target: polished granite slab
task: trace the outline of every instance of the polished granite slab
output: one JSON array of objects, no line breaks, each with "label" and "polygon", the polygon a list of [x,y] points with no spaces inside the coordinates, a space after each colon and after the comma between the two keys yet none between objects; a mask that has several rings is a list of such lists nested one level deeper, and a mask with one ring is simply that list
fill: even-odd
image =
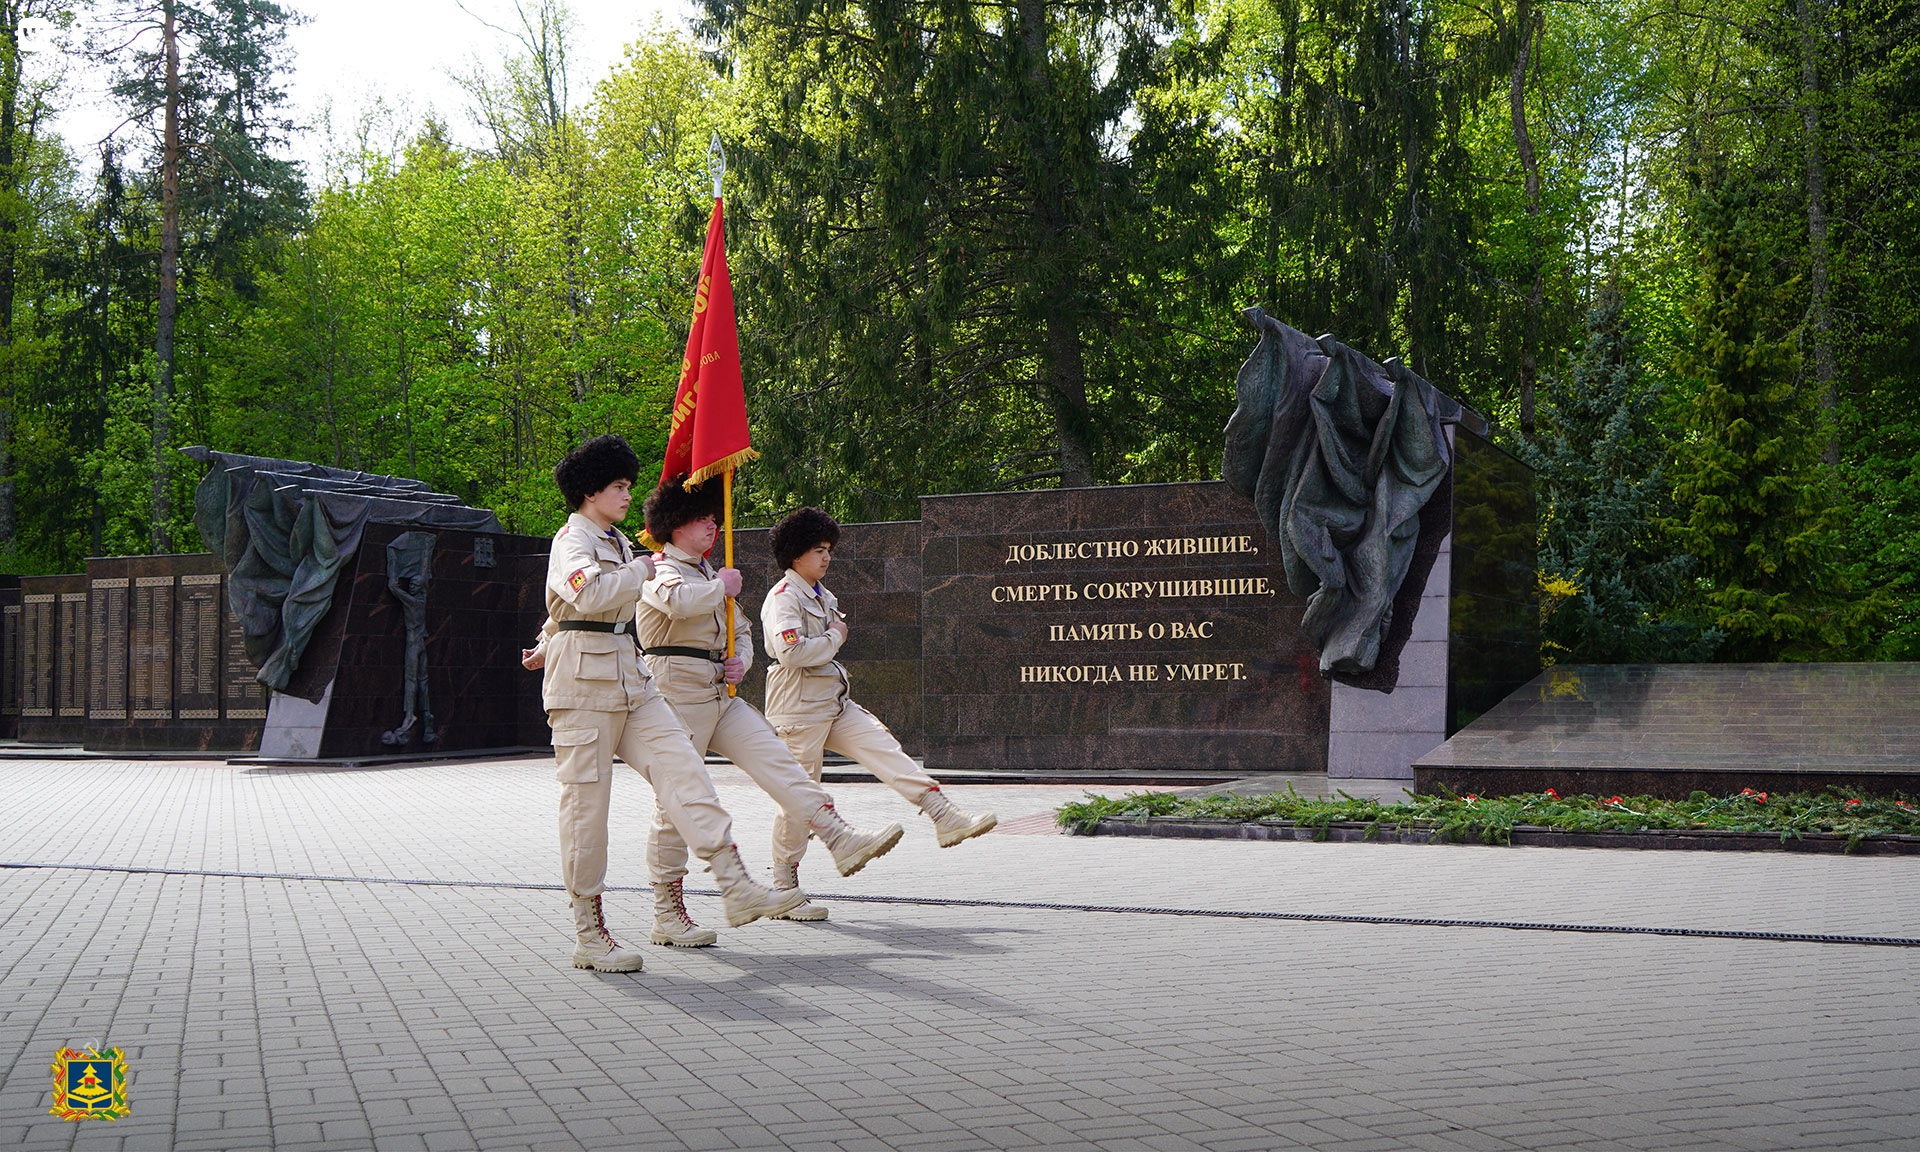
[{"label": "polished granite slab", "polygon": [[1188,772],[1218,776],[1280,771],[1324,773],[1327,763],[1330,692],[1300,621],[1305,599],[1292,592],[1252,504],[1219,481],[922,497],[921,641],[924,756],[930,769],[981,768],[1034,773]]},{"label": "polished granite slab", "polygon": [[1838,786],[1920,793],[1920,663],[1563,666],[1550,668],[1414,764],[1418,790],[1535,791],[1546,788],[1683,796],[1697,788],[1712,792],[1748,787],[1785,790]]}]

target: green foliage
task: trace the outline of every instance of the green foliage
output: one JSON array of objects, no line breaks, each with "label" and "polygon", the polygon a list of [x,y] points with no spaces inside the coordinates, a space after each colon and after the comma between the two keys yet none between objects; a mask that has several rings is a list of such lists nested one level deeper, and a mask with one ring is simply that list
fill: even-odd
[{"label": "green foliage", "polygon": [[500,149],[491,155],[458,150],[430,123],[398,155],[350,154],[315,201],[312,221],[261,281],[261,304],[246,313],[235,352],[218,365],[222,420],[210,433],[217,442],[240,450],[293,456],[343,467],[412,476],[495,510],[511,531],[550,533],[565,515],[549,473],[554,461],[578,440],[607,431],[625,433],[645,459],[664,450],[666,417],[679,358],[677,325],[691,298],[686,288],[699,256],[685,247],[675,223],[695,188],[723,91],[686,39],[663,35],[634,45],[588,106],[547,122],[550,108],[519,90],[547,64],[522,59],[498,82],[491,111]]},{"label": "green foliage", "polygon": [[1231,346],[1213,342],[1234,319],[1214,215],[1226,206],[1207,109],[1183,82],[1184,69],[1205,52],[1156,0],[1110,0],[1070,10],[1032,0],[973,7],[936,4],[744,5],[715,0],[709,21],[742,75],[736,261],[747,364],[766,453],[784,463],[754,480],[776,500],[810,500],[855,518],[913,516],[921,493],[1186,477],[1212,468],[1218,431],[1231,407]]},{"label": "green foliage", "polygon": [[1217,795],[1185,798],[1162,792],[1135,793],[1116,798],[1094,795],[1059,807],[1055,816],[1061,827],[1078,834],[1091,834],[1101,819],[1142,820],[1154,817],[1240,821],[1274,820],[1323,830],[1336,823],[1365,823],[1373,833],[1386,828],[1430,829],[1444,841],[1507,844],[1518,827],[1594,833],[1692,829],[1780,834],[1782,841],[1811,834],[1845,835],[1850,849],[1871,836],[1920,836],[1920,808],[1904,796],[1857,795],[1835,788],[1822,793],[1764,793],[1749,789],[1721,798],[1696,790],[1686,800],[1586,795],[1562,797],[1551,790],[1503,797],[1410,794],[1405,801],[1387,804],[1339,793],[1333,798],[1304,797],[1289,787],[1288,792],[1254,796]]},{"label": "green foliage", "polygon": [[1783,330],[1790,284],[1779,281],[1752,187],[1740,177],[1720,176],[1705,179],[1694,209],[1701,241],[1700,293],[1691,312],[1698,344],[1679,361],[1693,388],[1679,418],[1686,437],[1675,471],[1676,536],[1699,561],[1712,624],[1727,634],[1726,653],[1732,659],[1814,658],[1844,649],[1861,623],[1859,607],[1848,602],[1830,551],[1835,512],[1818,459],[1823,442],[1814,393],[1800,380],[1799,329]]},{"label": "green foliage", "polygon": [[[460,147],[436,122],[378,125],[307,183],[282,155],[293,133],[279,96],[288,8],[274,0],[177,0],[184,36],[183,253],[171,397],[155,408],[159,222],[152,34],[110,61],[140,128],[80,162],[45,126],[80,76],[0,35],[0,567],[75,570],[86,555],[192,541],[185,517],[193,470],[171,469],[171,523],[151,524],[156,456],[139,431],[166,425],[168,438],[414,476],[497,511],[517,531],[546,532],[561,513],[547,470],[580,437],[619,430],[649,459],[661,449],[709,202],[703,162],[715,128],[731,153],[727,211],[758,464],[740,477],[744,522],[813,501],[855,520],[915,515],[920,494],[1214,476],[1249,303],[1382,357],[1400,355],[1445,390],[1515,428],[1538,387],[1537,435],[1495,434],[1542,470],[1539,570],[1555,596],[1545,635],[1570,660],[1920,657],[1920,151],[1920,18],[1910,3],[1733,1],[1706,12],[1645,0],[1612,5],[1113,0],[1077,5],[708,0],[703,41],[654,28],[579,102],[569,95],[565,10],[554,0],[520,4],[514,53],[466,80],[486,147]],[[95,9],[151,25],[153,0],[122,0]]]},{"label": "green foliage", "polygon": [[1891,659],[1920,660],[1920,389],[1914,365],[1920,365],[1920,282],[1914,275],[1916,220],[1920,215],[1920,152],[1911,143],[1920,137],[1920,10],[1911,4],[1867,1],[1836,4],[1829,19],[1847,33],[1833,41],[1827,113],[1837,138],[1832,182],[1834,199],[1846,209],[1839,221],[1841,274],[1835,280],[1837,330],[1846,368],[1840,400],[1841,486],[1853,510],[1845,551],[1852,585],[1879,591],[1888,603],[1887,626],[1869,654]]},{"label": "green foliage", "polygon": [[1543,600],[1543,632],[1547,650],[1560,660],[1597,663],[1695,661],[1708,658],[1720,637],[1675,617],[1696,561],[1674,547],[1657,525],[1674,514],[1665,470],[1670,448],[1656,422],[1661,393],[1642,368],[1639,339],[1631,328],[1622,293],[1612,284],[1602,288],[1587,321],[1587,345],[1568,373],[1548,380],[1542,393],[1541,436],[1522,444],[1523,458],[1535,468],[1541,485],[1539,512],[1542,582],[1559,593]]}]

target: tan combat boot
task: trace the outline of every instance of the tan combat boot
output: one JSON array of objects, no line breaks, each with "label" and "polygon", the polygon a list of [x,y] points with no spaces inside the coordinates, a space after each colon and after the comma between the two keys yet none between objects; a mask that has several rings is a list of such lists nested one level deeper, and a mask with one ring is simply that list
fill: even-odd
[{"label": "tan combat boot", "polygon": [[[795,921],[813,922],[827,920],[830,911],[824,906],[814,903],[804,898],[802,903],[790,911],[780,914],[777,918]],[[774,863],[772,871],[774,891],[798,890],[797,863]]]},{"label": "tan combat boot", "polygon": [[977,815],[970,814],[955,806],[937,786],[925,794],[919,806],[922,813],[933,821],[940,848],[953,847],[966,840],[983,834],[997,825],[997,816],[992,813]]},{"label": "tan combat boot", "polygon": [[868,862],[885,854],[900,840],[903,831],[899,823],[893,823],[876,833],[864,833],[854,828],[838,815],[833,805],[829,803],[820,807],[810,819],[808,825],[810,833],[828,848],[841,875],[850,876],[861,870]]},{"label": "tan combat boot", "polygon": [[650,939],[653,945],[684,947],[706,947],[717,943],[717,933],[710,929],[702,928],[692,921],[684,905],[683,880],[652,884],[655,900],[655,918]]},{"label": "tan combat boot", "polygon": [[777,893],[749,878],[736,845],[730,845],[707,861],[720,889],[729,927],[739,927],[761,917],[777,917],[804,902],[806,896],[797,889]]},{"label": "tan combat boot", "polygon": [[643,959],[641,954],[622,945],[612,937],[605,925],[601,895],[574,897],[571,902],[576,931],[576,944],[573,956],[573,967],[608,972],[632,972],[642,969]]}]

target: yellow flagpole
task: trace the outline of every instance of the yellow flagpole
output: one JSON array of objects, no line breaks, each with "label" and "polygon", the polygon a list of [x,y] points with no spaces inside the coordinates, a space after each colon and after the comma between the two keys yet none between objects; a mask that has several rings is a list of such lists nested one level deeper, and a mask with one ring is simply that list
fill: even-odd
[{"label": "yellow flagpole", "polygon": [[[733,514],[732,501],[734,469],[728,466],[723,475],[724,568],[734,568]],[[726,597],[726,656],[730,661],[736,654],[735,613],[734,597]],[[729,683],[726,691],[730,698],[737,696],[737,686]]]}]

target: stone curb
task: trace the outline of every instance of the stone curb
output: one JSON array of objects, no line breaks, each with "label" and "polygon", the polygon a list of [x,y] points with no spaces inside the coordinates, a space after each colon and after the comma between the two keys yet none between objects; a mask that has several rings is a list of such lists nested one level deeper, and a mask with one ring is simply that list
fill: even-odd
[{"label": "stone curb", "polygon": [[[1778,834],[1694,829],[1635,832],[1577,832],[1518,825],[1511,832],[1511,846],[1712,851],[1776,851],[1859,855],[1920,855],[1920,836],[1888,836],[1868,838],[1848,852],[1845,836],[1816,833],[1783,840]],[[1337,822],[1323,828],[1278,820],[1244,821],[1202,818],[1152,817],[1142,820],[1102,818],[1093,830],[1092,835],[1170,838],[1308,842],[1487,845],[1477,840],[1453,841],[1442,839],[1436,829],[1422,826],[1374,825],[1363,822]]]}]

